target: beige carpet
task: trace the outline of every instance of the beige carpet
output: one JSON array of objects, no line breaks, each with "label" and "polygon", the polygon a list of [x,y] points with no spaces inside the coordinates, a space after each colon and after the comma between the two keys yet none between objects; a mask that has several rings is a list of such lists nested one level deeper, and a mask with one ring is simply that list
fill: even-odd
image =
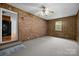
[{"label": "beige carpet", "polygon": [[74,55],[72,56],[78,55],[78,52],[79,48],[77,47],[79,47],[77,43],[73,41],[71,41],[67,39],[59,38],[48,36],[44,37],[43,37],[31,40],[27,41],[23,43],[26,47],[25,49],[24,47],[24,49],[13,54],[10,55],[15,56],[64,56],[62,55],[67,56],[72,55],[70,56]]}]

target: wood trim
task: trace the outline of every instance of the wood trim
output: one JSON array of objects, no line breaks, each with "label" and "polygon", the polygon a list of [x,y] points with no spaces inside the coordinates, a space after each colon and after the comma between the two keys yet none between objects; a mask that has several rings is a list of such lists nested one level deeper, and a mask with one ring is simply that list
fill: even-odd
[{"label": "wood trim", "polygon": [[11,17],[10,16],[2,15],[2,20],[11,21]]},{"label": "wood trim", "polygon": [[4,36],[6,37],[2,37],[2,41],[5,42],[7,41],[11,41],[11,36]]}]

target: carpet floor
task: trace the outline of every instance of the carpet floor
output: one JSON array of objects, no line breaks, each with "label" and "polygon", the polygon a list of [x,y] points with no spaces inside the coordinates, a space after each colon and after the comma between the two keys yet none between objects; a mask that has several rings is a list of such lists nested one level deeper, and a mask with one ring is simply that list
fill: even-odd
[{"label": "carpet floor", "polygon": [[12,56],[75,56],[79,55],[78,50],[79,52],[79,47],[77,42],[66,39],[54,37],[48,36],[44,36],[46,37],[42,37],[31,40],[24,42],[23,45],[25,45],[25,48],[20,51],[17,52],[13,54],[10,55]]}]

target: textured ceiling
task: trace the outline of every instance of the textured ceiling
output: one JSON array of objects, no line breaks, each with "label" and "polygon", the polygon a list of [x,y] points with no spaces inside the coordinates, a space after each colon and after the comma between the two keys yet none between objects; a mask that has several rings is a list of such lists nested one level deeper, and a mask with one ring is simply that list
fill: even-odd
[{"label": "textured ceiling", "polygon": [[[79,9],[79,4],[77,3],[10,3],[10,5],[12,5],[18,8],[30,13],[34,15],[38,16],[47,20],[49,20],[63,17],[69,16],[76,15]],[[43,5],[50,9],[51,10],[55,11],[54,12],[53,14],[49,14],[48,16],[41,16],[38,12],[40,11],[40,7]]]}]

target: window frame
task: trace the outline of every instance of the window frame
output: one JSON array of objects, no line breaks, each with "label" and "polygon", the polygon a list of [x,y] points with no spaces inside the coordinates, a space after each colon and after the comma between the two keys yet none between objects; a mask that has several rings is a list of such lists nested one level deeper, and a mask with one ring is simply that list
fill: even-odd
[{"label": "window frame", "polygon": [[[54,27],[55,26],[54,30],[60,32],[64,31],[63,30],[63,21],[61,20],[56,20],[55,23]],[[56,30],[56,22],[59,22],[57,21],[61,21],[62,25],[61,26],[61,30]]]}]

